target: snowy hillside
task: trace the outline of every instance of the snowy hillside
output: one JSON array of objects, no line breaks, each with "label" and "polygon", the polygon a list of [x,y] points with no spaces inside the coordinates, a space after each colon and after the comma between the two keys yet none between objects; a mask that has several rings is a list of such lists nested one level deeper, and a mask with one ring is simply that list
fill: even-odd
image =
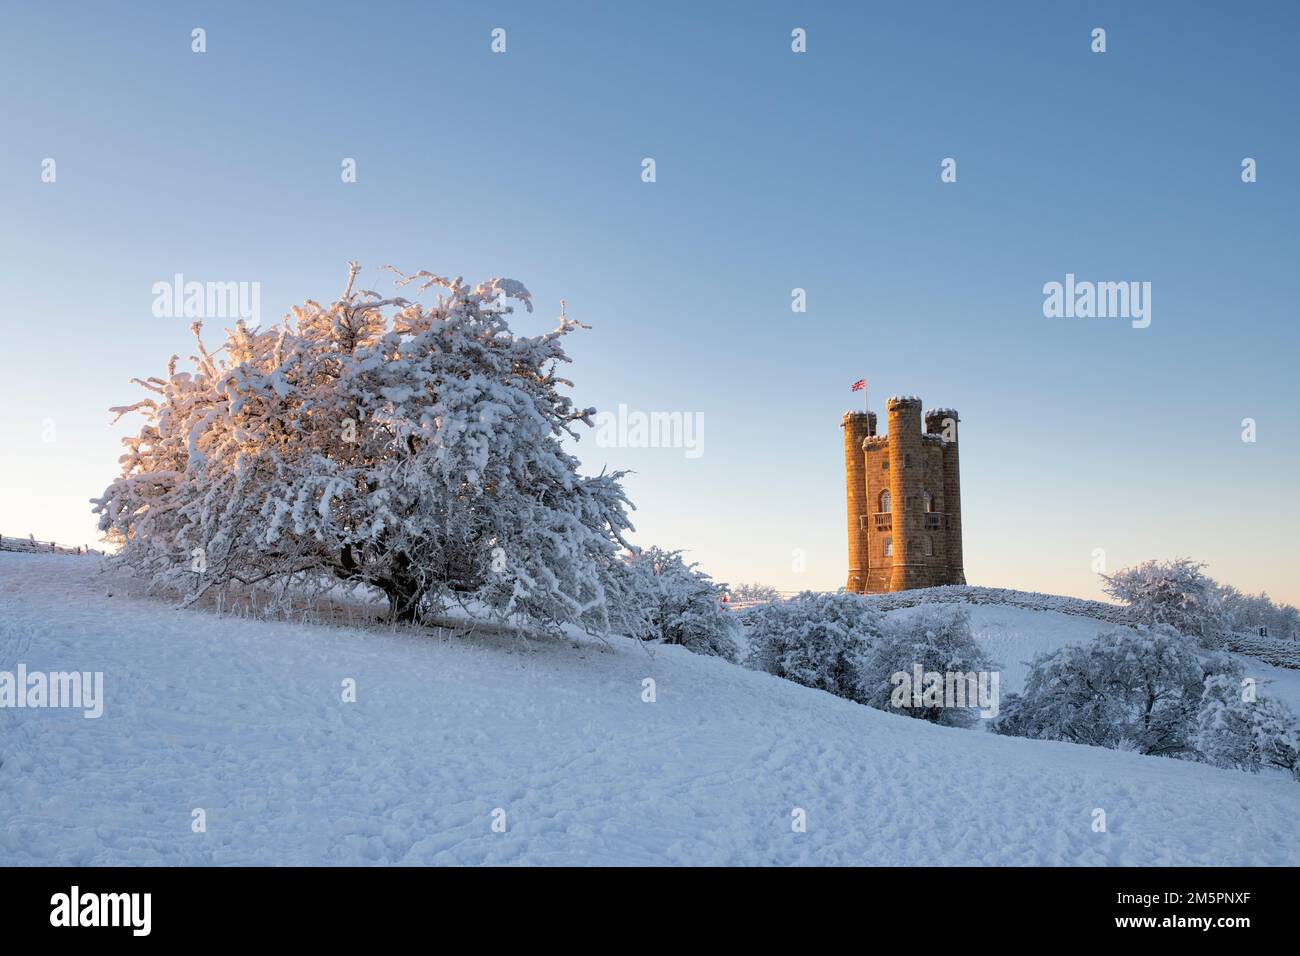
[{"label": "snowy hillside", "polygon": [[[678,648],[658,648],[652,657],[629,641],[549,641],[358,630],[219,618],[117,594],[91,558],[0,553],[0,669],[104,671],[106,703],[99,720],[68,710],[0,710],[0,864],[684,863],[697,864],[1300,864],[1300,786],[1280,775],[1252,775],[1179,761],[945,728],[872,709]],[[985,605],[972,610],[976,629],[1007,671],[1002,693],[1018,688],[1030,650],[1088,638],[1102,624],[1075,616]],[[207,833],[190,832],[193,809],[206,810]],[[356,679],[357,702],[340,701],[344,679]],[[791,832],[794,809],[806,810],[807,833]],[[1092,832],[1093,809],[1105,810],[1108,833]],[[641,700],[646,677],[656,680],[657,701]],[[496,808],[505,810],[505,833],[491,829]]]}]

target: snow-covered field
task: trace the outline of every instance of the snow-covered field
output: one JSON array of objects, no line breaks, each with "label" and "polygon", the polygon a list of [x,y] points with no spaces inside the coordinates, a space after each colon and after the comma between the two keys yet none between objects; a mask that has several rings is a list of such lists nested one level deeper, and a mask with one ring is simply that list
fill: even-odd
[{"label": "snow-covered field", "polygon": [[[91,558],[0,553],[0,669],[104,671],[106,704],[101,719],[84,719],[78,711],[0,709],[0,864],[518,864],[1300,864],[1300,786],[1278,774],[1257,776],[1178,761],[944,728],[869,708],[677,648],[658,648],[652,657],[634,643],[453,637],[227,619],[122,595]],[[1074,616],[987,605],[972,611],[978,633],[1006,669],[1003,693],[1017,688],[1033,650],[1089,638],[1102,624]],[[1296,700],[1296,682],[1268,667],[1277,692]],[[207,833],[190,832],[193,809],[206,810]],[[344,679],[356,680],[356,703],[340,700]],[[1108,832],[1093,832],[1094,808],[1105,810]],[[656,681],[657,701],[642,702],[644,678]],[[795,808],[806,812],[807,832],[791,831]],[[496,809],[504,810],[505,832],[492,830]]]}]

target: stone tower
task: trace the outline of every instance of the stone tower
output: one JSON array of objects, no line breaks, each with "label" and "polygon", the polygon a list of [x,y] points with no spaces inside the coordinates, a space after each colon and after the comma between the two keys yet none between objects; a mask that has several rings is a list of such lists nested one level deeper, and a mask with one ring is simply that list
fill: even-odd
[{"label": "stone tower", "polygon": [[932,409],[923,416],[920,398],[895,396],[886,402],[888,435],[878,435],[875,412],[846,412],[841,422],[844,433],[849,568],[846,589],[857,593],[874,593],[950,584],[965,584],[961,534],[960,489],[956,410]]}]

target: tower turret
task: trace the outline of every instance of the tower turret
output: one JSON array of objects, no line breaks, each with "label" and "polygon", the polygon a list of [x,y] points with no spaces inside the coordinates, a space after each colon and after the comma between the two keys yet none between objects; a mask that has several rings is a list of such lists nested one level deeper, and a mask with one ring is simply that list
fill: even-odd
[{"label": "tower turret", "polygon": [[849,592],[860,593],[865,590],[868,566],[868,547],[866,523],[869,512],[867,496],[865,461],[862,447],[864,439],[875,432],[875,413],[861,412],[845,412],[842,421],[845,457],[847,530],[848,536],[848,577],[845,587]]},{"label": "tower turret", "polygon": [[890,575],[890,590],[895,591],[927,586],[930,582],[923,551],[922,460],[921,399],[910,397],[891,397],[887,403],[889,447],[890,493],[892,505],[892,567]]},{"label": "tower turret", "polygon": [[930,409],[925,415],[926,433],[938,435],[943,441],[944,478],[943,483],[943,496],[945,515],[945,533],[949,583],[956,584],[965,584],[962,544],[958,426],[959,417],[956,410],[948,408]]}]

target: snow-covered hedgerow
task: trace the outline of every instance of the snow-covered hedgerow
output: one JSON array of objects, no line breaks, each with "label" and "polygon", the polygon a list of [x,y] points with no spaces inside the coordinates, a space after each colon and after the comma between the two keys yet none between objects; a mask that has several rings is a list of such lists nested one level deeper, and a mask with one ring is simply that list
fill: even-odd
[{"label": "snow-covered hedgerow", "polygon": [[734,662],[738,655],[736,635],[740,625],[736,616],[725,609],[722,599],[727,592],[725,584],[716,583],[694,563],[686,564],[679,551],[666,551],[657,547],[650,547],[629,553],[615,568],[611,616],[614,629],[638,639],[680,645],[698,653],[718,656]]},{"label": "snow-covered hedgerow", "polygon": [[882,612],[855,594],[804,592],[784,602],[757,607],[745,612],[749,649],[745,666],[863,703],[863,677],[867,658],[874,644],[884,635],[889,623]]},{"label": "snow-covered hedgerow", "polygon": [[897,706],[896,690],[901,686],[895,675],[904,674],[910,679],[918,665],[922,672],[949,675],[991,672],[997,667],[971,635],[969,612],[961,606],[924,605],[916,613],[890,621],[873,643],[863,663],[860,680],[862,702],[874,707],[950,726],[967,726],[974,721],[975,700],[970,698],[967,706],[948,706],[951,702],[940,700]]},{"label": "snow-covered hedgerow", "polygon": [[126,439],[121,474],[95,502],[102,532],[123,545],[119,559],[156,583],[183,587],[192,597],[228,582],[325,586],[330,578],[372,586],[388,596],[395,619],[415,620],[453,599],[473,600],[495,613],[553,626],[572,621],[601,632],[608,629],[606,583],[628,523],[620,473],[585,478],[560,441],[595,412],[573,406],[555,369],[568,360],[561,341],[580,324],[563,316],[555,331],[528,338],[510,332],[508,298],[532,308],[528,291],[515,280],[493,279],[475,287],[424,272],[397,280],[445,290],[431,307],[352,288],[359,268],[353,263],[343,296],[326,307],[308,300],[279,325],[252,331],[241,323],[228,332],[223,348],[209,353],[199,336],[192,370],[181,371],[173,355],[164,377],[135,380],[153,395],[116,413],[141,412],[146,420],[138,435]]}]

